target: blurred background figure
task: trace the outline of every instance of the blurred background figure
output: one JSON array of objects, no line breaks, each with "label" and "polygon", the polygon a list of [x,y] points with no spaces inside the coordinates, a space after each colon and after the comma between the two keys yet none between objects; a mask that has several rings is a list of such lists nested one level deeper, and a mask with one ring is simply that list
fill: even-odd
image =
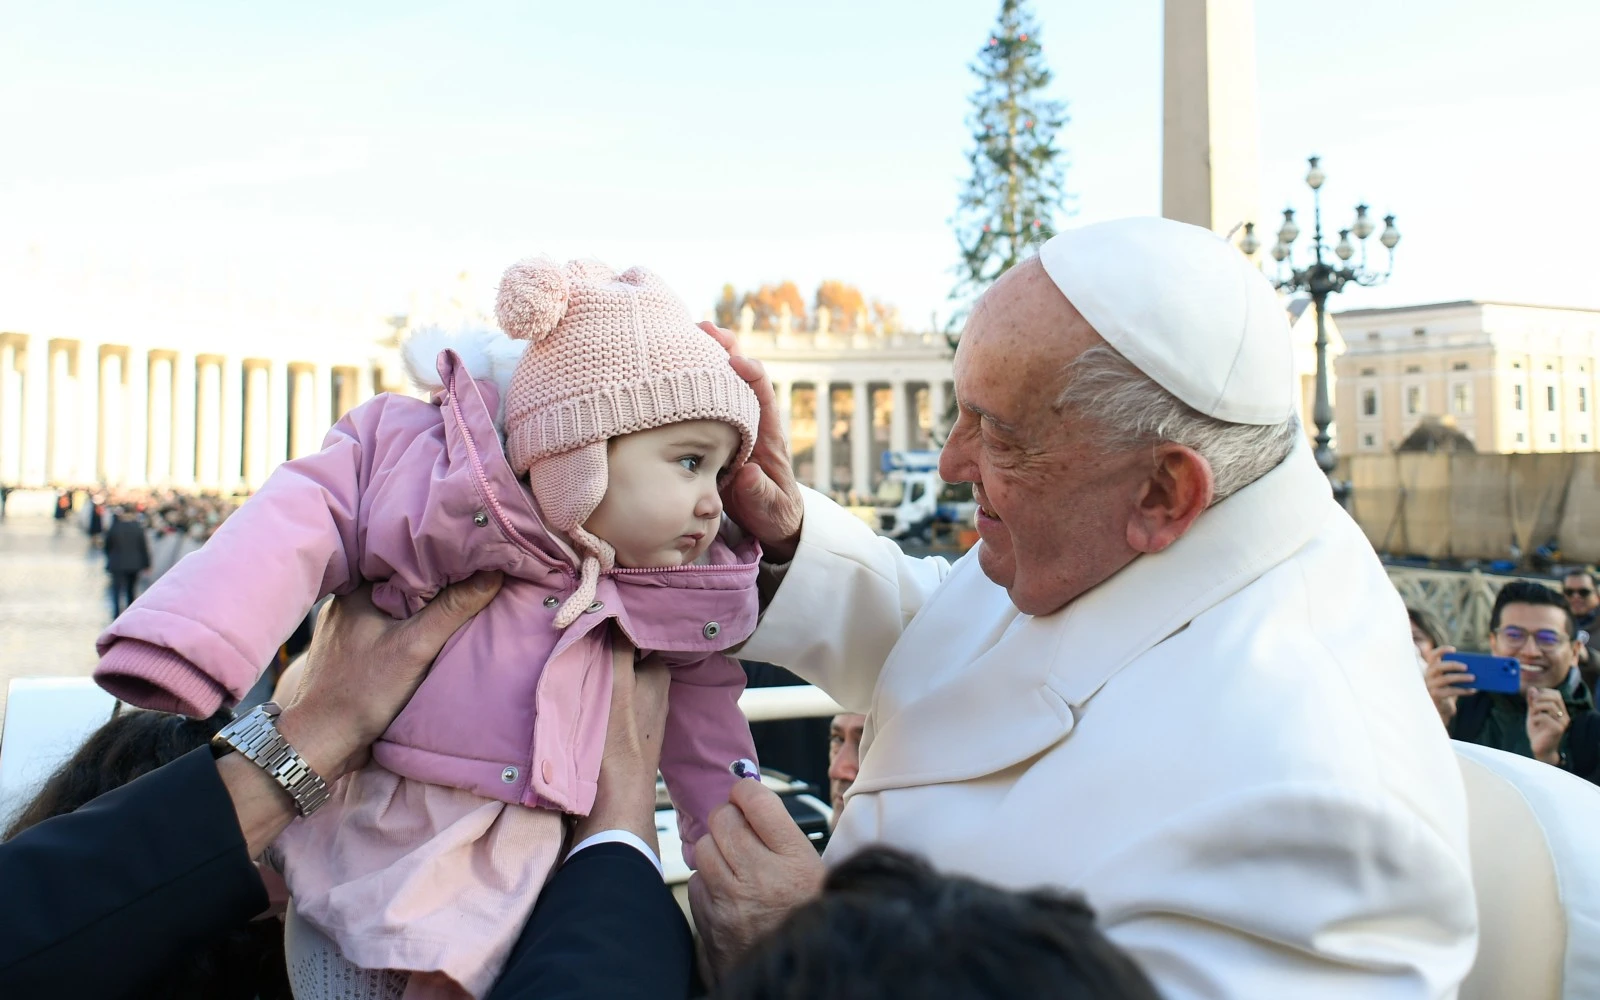
[{"label": "blurred background figure", "polygon": [[835,822],[844,804],[844,798],[857,776],[859,766],[860,746],[864,728],[865,715],[853,713],[843,713],[833,717],[830,727],[828,776],[830,796]]},{"label": "blurred background figure", "polygon": [[139,575],[151,566],[150,552],[144,529],[127,507],[118,508],[113,522],[107,532],[105,541],[106,567],[111,579],[112,597],[112,618],[118,617],[133,602],[135,585]]},{"label": "blurred background figure", "polygon": [[1583,632],[1583,644],[1578,654],[1578,665],[1582,677],[1592,694],[1600,674],[1600,656],[1595,644],[1600,641],[1596,634],[1600,629],[1595,622],[1600,613],[1600,597],[1596,588],[1596,574],[1591,568],[1583,567],[1569,571],[1563,581],[1563,593],[1578,629]]}]

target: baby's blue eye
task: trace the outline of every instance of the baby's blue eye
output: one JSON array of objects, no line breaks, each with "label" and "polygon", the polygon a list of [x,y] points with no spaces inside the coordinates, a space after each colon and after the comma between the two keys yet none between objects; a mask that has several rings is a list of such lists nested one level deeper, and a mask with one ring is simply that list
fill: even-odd
[{"label": "baby's blue eye", "polygon": [[692,472],[696,472],[703,461],[701,456],[690,455],[679,458],[678,463],[688,471]]}]

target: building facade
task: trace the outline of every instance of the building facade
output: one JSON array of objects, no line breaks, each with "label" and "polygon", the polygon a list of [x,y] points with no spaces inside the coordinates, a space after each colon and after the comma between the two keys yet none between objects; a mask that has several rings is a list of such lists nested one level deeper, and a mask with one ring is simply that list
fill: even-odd
[{"label": "building facade", "polygon": [[[741,349],[762,361],[773,381],[797,476],[806,485],[842,497],[863,497],[875,491],[883,476],[881,464],[884,451],[937,449],[942,443],[954,407],[953,356],[945,336],[935,333],[830,333],[825,330],[779,332],[748,329],[740,330]],[[1295,344],[1296,377],[1301,395],[1301,420],[1308,436],[1314,434],[1312,411],[1315,395],[1315,312],[1306,298],[1285,302]],[[1344,349],[1344,339],[1335,318],[1328,316],[1330,380],[1337,394],[1336,361]]]},{"label": "building facade", "polygon": [[793,332],[746,330],[740,332],[741,349],[763,362],[774,384],[781,419],[789,439],[797,479],[823,492],[845,497],[863,498],[872,493],[882,479],[881,458],[886,451],[938,449],[947,412],[954,398],[951,353],[944,335],[933,333],[830,333],[826,329]]},{"label": "building facade", "polygon": [[1594,410],[1595,369],[1600,357],[1600,311],[1469,300],[1416,306],[1348,311],[1337,314],[1346,347],[1337,364],[1336,417],[1345,453],[1371,453],[1391,451],[1427,417],[1438,418],[1462,431],[1481,453],[1596,451],[1597,427]]},{"label": "building facade", "polygon": [[382,370],[374,366],[371,346],[358,338],[266,351],[235,346],[222,337],[198,341],[175,336],[151,340],[118,337],[110,330],[100,339],[52,335],[50,331],[0,332],[0,482],[13,487],[146,486],[233,492],[255,489],[283,461],[318,450],[329,427],[348,410],[385,388]]}]

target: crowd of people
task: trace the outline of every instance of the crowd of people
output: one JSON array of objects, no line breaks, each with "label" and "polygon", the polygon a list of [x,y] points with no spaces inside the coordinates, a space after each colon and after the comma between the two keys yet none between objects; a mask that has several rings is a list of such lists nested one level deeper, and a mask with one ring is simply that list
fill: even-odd
[{"label": "crowd of people", "polygon": [[103,554],[108,577],[108,594],[112,619],[120,615],[141,592],[163,576],[184,557],[199,549],[237,507],[238,500],[215,493],[186,493],[177,489],[122,488],[77,488],[58,490],[53,507],[58,534],[77,524],[88,538],[89,555]]},{"label": "crowd of people", "polygon": [[1579,568],[1565,575],[1561,590],[1534,580],[1512,580],[1499,589],[1491,613],[1487,647],[1489,654],[1517,661],[1521,689],[1515,693],[1474,689],[1475,675],[1466,665],[1449,657],[1457,650],[1447,642],[1442,625],[1424,609],[1408,608],[1413,641],[1424,664],[1424,676],[1438,715],[1452,738],[1530,757],[1600,785],[1600,713],[1596,707],[1589,632],[1598,607],[1593,569]]},{"label": "crowd of people", "polygon": [[[176,996],[230,953],[239,995],[455,997],[993,998],[1453,997],[1480,949],[1466,793],[1450,733],[1543,761],[1558,782],[1595,764],[1574,594],[1521,582],[1500,592],[1488,642],[1521,664],[1520,699],[1467,691],[1435,634],[1424,654],[1379,560],[1334,497],[1300,427],[1288,325],[1272,286],[1225,240],[1171,220],[1128,219],[1061,233],[987,289],[968,319],[954,363],[959,415],[940,456],[942,479],[974,484],[981,544],[964,559],[915,558],[794,478],[770,380],[727,331],[700,327],[650,272],[528,260],[508,270],[498,301],[499,334],[406,355],[434,402],[383,396],[352,412],[322,451],[288,465],[270,501],[245,504],[200,558],[177,566],[102,635],[98,681],[129,704],[202,718],[241,704],[306,608],[331,593],[299,673],[279,681],[277,699],[198,727],[161,714],[128,728],[146,746],[147,771],[70,763],[0,850],[0,992],[7,996]],[[813,682],[848,712],[831,721],[826,775],[836,815],[825,858],[759,776],[737,698],[747,678],[729,652]],[[664,882],[655,814],[659,771],[679,813],[694,934]],[[1566,945],[1572,963],[1597,950],[1580,920]],[[282,937],[272,934],[276,875],[288,890]],[[263,920],[272,972],[251,977]],[[117,733],[82,752],[111,756]]]}]

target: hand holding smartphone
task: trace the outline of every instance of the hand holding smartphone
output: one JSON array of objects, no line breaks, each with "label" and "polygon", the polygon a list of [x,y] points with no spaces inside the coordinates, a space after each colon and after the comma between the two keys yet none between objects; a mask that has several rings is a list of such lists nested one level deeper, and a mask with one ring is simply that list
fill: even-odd
[{"label": "hand holding smartphone", "polygon": [[1521,664],[1516,658],[1473,653],[1451,652],[1443,656],[1444,660],[1462,664],[1465,670],[1473,674],[1472,689],[1507,694],[1519,693],[1521,685]]}]

